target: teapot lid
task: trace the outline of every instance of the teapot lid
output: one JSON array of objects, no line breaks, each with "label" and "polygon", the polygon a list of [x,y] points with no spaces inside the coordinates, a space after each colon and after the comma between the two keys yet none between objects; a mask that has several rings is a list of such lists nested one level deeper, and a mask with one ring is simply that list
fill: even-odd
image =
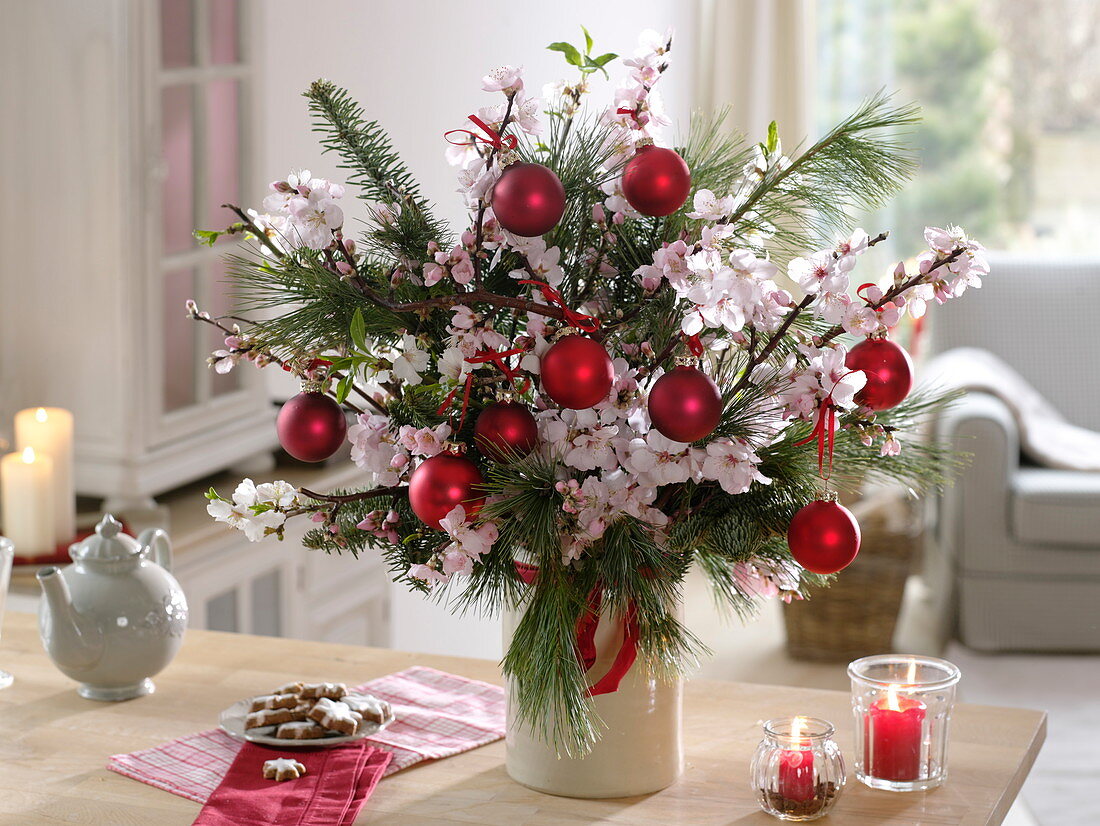
[{"label": "teapot lid", "polygon": [[141,546],[136,539],[122,532],[122,524],[112,514],[106,514],[96,526],[94,534],[70,547],[70,556],[75,560],[119,560],[132,558],[141,552]]}]

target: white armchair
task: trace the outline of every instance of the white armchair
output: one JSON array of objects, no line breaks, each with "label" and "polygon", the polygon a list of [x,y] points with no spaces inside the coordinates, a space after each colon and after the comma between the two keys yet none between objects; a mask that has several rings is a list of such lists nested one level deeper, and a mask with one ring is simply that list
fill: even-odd
[{"label": "white armchair", "polygon": [[[958,636],[970,647],[986,650],[1100,650],[1100,473],[1044,467],[1022,453],[1018,416],[995,392],[971,392],[936,423],[939,436],[973,457],[970,465],[941,499],[935,531],[925,558],[925,579],[934,592],[954,595]],[[1094,317],[1100,304],[1100,261],[1043,259],[991,254],[991,273],[979,294],[939,307],[932,317],[932,350],[940,354],[962,346],[986,349],[1011,366],[1073,425],[1100,432],[1100,353]]]}]

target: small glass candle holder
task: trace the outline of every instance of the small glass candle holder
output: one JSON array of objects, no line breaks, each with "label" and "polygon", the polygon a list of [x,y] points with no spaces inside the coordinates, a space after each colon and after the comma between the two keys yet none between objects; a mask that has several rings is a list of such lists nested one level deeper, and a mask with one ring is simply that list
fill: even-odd
[{"label": "small glass candle holder", "polygon": [[903,655],[877,655],[853,661],[847,670],[851,679],[851,699],[855,722],[855,774],[860,781],[873,788],[894,791],[920,791],[940,786],[947,777],[948,727],[961,671],[951,663],[938,658]]},{"label": "small glass candle holder", "polygon": [[782,820],[795,821],[811,821],[826,815],[838,799],[847,777],[842,755],[834,738],[835,730],[832,724],[824,720],[810,717],[794,717],[769,720],[764,724],[762,740],[756,750],[751,765],[751,783],[764,811]]}]

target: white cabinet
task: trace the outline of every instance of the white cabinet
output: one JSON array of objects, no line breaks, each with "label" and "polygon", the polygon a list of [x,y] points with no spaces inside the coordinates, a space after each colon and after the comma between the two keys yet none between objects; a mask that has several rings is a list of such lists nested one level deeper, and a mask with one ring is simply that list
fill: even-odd
[{"label": "white cabinet", "polygon": [[260,190],[248,147],[256,129],[253,35],[260,4],[234,0],[37,0],[5,4],[0,36],[0,72],[5,110],[19,122],[0,134],[0,164],[21,182],[19,198],[0,199],[0,231],[6,259],[0,270],[0,422],[21,406],[54,405],[73,409],[76,421],[76,482],[79,492],[108,498],[110,509],[149,503],[150,497],[269,450],[275,445],[273,418],[261,376],[247,368],[222,377],[207,369],[204,358],[220,343],[215,330],[185,318],[184,302],[191,297],[213,313],[230,312],[219,249],[202,248],[191,236],[192,228],[222,228],[234,219],[220,204],[248,199]]}]

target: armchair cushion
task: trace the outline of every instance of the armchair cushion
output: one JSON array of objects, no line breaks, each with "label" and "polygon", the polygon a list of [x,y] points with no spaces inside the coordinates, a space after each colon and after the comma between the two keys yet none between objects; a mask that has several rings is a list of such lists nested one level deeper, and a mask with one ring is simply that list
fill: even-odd
[{"label": "armchair cushion", "polygon": [[1012,476],[1012,527],[1015,539],[1024,544],[1070,546],[1085,548],[1094,552],[1100,552],[1100,473],[1069,472],[1039,468],[1022,468]]}]

